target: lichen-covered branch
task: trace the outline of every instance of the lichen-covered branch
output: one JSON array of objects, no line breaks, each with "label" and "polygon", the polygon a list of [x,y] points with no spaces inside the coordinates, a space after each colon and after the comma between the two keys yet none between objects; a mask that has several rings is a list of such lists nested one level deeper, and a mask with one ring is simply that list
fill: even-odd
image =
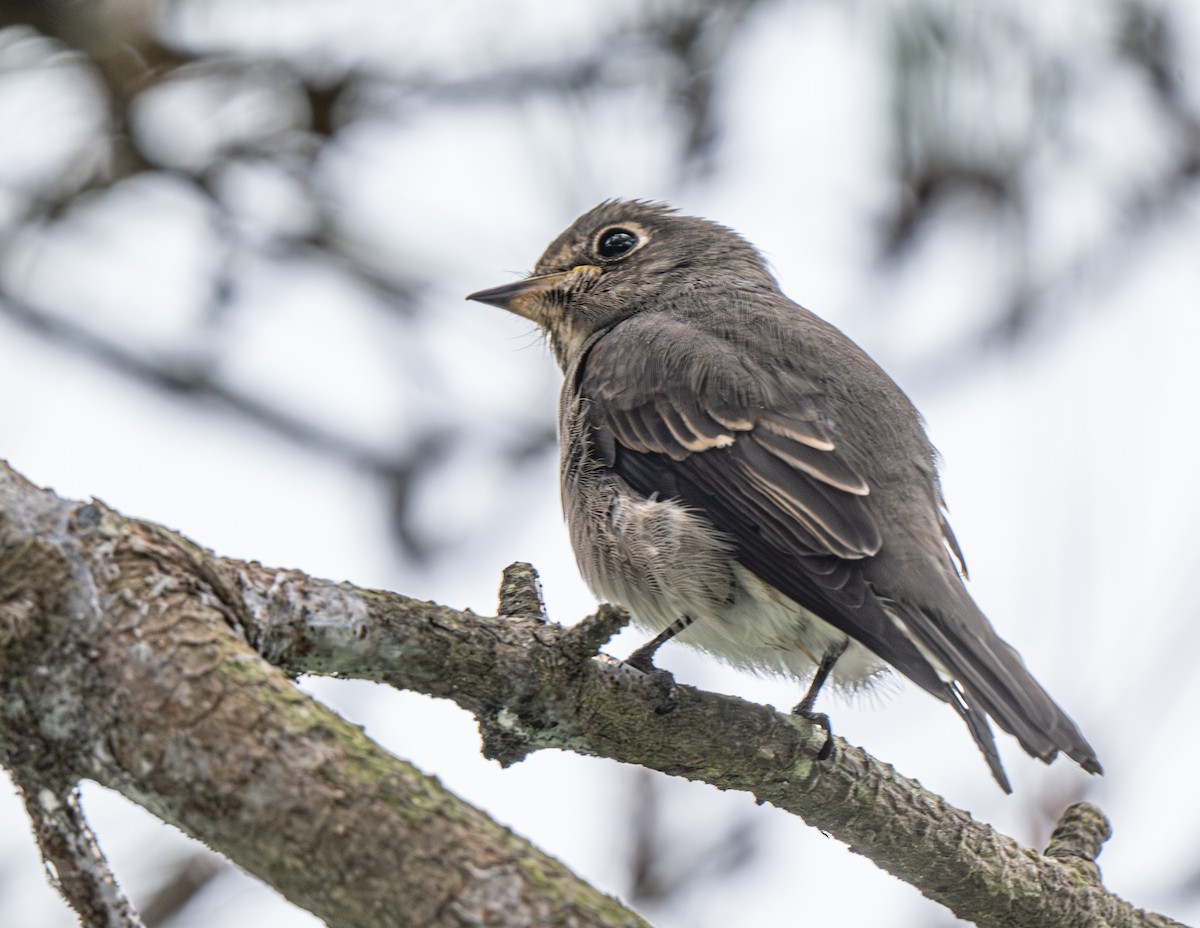
[{"label": "lichen-covered branch", "polygon": [[0,762],[12,769],[28,797],[44,782],[57,789],[86,777],[120,792],[214,848],[332,926],[633,926],[643,921],[422,774],[380,749],[360,731],[298,690],[287,676],[250,649],[242,632],[253,605],[234,600],[221,580],[230,567],[158,526],[124,519],[98,503],[71,503],[35,488],[0,462]]},{"label": "lichen-covered branch", "polygon": [[82,813],[77,788],[73,786],[59,790],[53,789],[48,781],[22,782],[24,771],[17,770],[17,783],[25,803],[50,881],[79,916],[81,923],[89,928],[143,928],[143,923],[120,890]]},{"label": "lichen-covered branch", "polygon": [[[545,746],[608,757],[754,794],[828,832],[964,918],[983,926],[1168,926],[1173,921],[1135,909],[1101,887],[1093,860],[1109,828],[1100,812],[1087,804],[1069,809],[1045,854],[1020,846],[839,738],[829,761],[814,760],[826,734],[804,720],[747,702],[665,683],[594,652],[625,620],[608,606],[569,630],[546,621],[532,570],[521,566],[506,573],[500,617],[485,617],[406,597],[221,558],[161,528],[122,517],[99,504],[69,504],[34,488],[0,464],[0,663],[0,700],[32,707],[2,720],[0,756],[8,765],[24,763],[18,745],[34,742],[40,762],[107,783],[200,838],[335,924],[453,924],[447,905],[487,905],[487,880],[519,882],[531,868],[553,904],[617,917],[555,865],[371,744],[365,737],[296,691],[283,674],[320,673],[376,680],[450,699],[477,715],[488,755],[510,764]],[[410,896],[408,906],[431,905],[408,922],[382,920],[383,877],[393,882],[408,873],[412,892],[431,890],[436,903]],[[11,672],[55,655],[64,675]],[[394,855],[380,874],[379,854]],[[354,896],[355,918],[343,914]]]},{"label": "lichen-covered branch", "polygon": [[[372,679],[454,700],[478,718],[487,755],[513,764],[533,750],[551,747],[617,759],[728,789],[741,789],[807,820],[967,920],[998,928],[1169,926],[1175,921],[1138,910],[1103,889],[1094,860],[1110,827],[1099,809],[1084,803],[1067,810],[1046,856],[1015,842],[839,738],[829,761],[815,761],[826,732],[797,717],[735,698],[678,686],[665,694],[660,681],[593,651],[625,622],[610,606],[569,629],[547,623],[542,615],[483,617],[400,596],[312,579],[303,574],[223,561],[228,582],[251,611],[248,634],[269,660],[297,673],[328,673]],[[503,590],[507,603],[519,598],[511,579],[529,572],[509,570]]]}]

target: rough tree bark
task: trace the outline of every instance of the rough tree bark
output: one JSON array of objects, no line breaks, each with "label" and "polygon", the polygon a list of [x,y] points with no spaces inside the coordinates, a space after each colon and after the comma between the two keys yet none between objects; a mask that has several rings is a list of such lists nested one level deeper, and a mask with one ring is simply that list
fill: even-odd
[{"label": "rough tree bark", "polygon": [[825,734],[802,719],[737,699],[663,684],[596,652],[625,619],[609,607],[569,629],[547,622],[528,567],[507,571],[497,618],[220,557],[157,525],[124,517],[101,504],[66,501],[29,483],[0,461],[0,759],[23,790],[40,836],[68,833],[41,846],[69,901],[95,924],[135,925],[74,805],[74,786],[85,777],[117,790],[207,844],[334,926],[445,925],[636,925],[642,920],[402,762],[294,687],[288,675],[312,672],[375,680],[454,700],[478,718],[487,755],[508,764],[546,746],[611,758],[741,791],[801,816],[965,918],[983,926],[1168,926],[1177,922],[1136,909],[1103,889],[1094,859],[1109,832],[1103,814],[1085,803],[1069,808],[1044,854],[1021,846],[838,738],[830,760],[815,762]]}]

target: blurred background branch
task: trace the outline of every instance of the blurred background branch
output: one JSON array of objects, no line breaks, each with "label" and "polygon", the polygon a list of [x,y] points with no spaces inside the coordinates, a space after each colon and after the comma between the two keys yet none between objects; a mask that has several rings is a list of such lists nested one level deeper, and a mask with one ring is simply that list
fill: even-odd
[{"label": "blurred background branch", "polygon": [[[518,115],[531,105],[559,106],[586,125],[614,99],[638,94],[638,106],[662,112],[673,146],[675,185],[718,184],[725,129],[721,101],[731,55],[755,24],[787,3],[633,3],[573,44],[537,58],[411,61],[321,39],[319,23],[337,21],[336,5],[313,4],[307,29],[276,3],[235,5],[191,0],[6,0],[0,4],[0,68],[15,145],[0,181],[0,306],[14,321],[153,387],[209,404],[374,473],[391,494],[395,537],[407,557],[426,558],[436,549],[411,517],[408,487],[458,453],[471,424],[449,408],[435,421],[363,440],[301,405],[270,400],[229,374],[228,353],[265,273],[318,279],[388,319],[388,327],[412,346],[394,374],[408,379],[412,356],[425,354],[419,317],[433,311],[430,267],[390,230],[363,226],[337,162],[371,132],[418,133],[412,115],[487,110]],[[965,375],[978,353],[1025,338],[1061,313],[1062,290],[1111,273],[1115,261],[1192,203],[1200,165],[1200,121],[1183,74],[1171,7],[1128,0],[1111,3],[1106,48],[1056,44],[1022,7],[970,8],[916,0],[889,6],[879,51],[891,97],[891,200],[877,215],[878,274],[921,261],[928,237],[984,225],[1004,256],[1003,287],[980,297],[989,304],[954,347],[921,360],[922,376]],[[1105,179],[1107,220],[1068,253],[1049,255],[1040,240],[1072,191],[1045,197],[1039,173],[1085,173],[1092,157],[1079,111],[1098,104],[1097,75],[1139,95],[1140,117],[1159,143],[1154,159],[1118,166],[1125,175]],[[138,223],[195,239],[185,281],[172,281],[173,325],[141,336],[112,324],[117,314],[146,312],[146,306],[98,308],[149,286]],[[488,449],[508,469],[550,449],[553,437],[544,423],[527,441]],[[58,133],[54,147],[27,153],[30,127]]]}]

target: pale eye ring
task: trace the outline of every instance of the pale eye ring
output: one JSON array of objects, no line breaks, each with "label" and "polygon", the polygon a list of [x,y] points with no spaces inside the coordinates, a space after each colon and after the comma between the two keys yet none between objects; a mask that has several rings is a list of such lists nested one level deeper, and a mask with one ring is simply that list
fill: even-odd
[{"label": "pale eye ring", "polygon": [[605,259],[614,260],[622,258],[637,248],[642,241],[634,231],[621,227],[614,227],[603,231],[597,236],[596,252],[598,256]]}]

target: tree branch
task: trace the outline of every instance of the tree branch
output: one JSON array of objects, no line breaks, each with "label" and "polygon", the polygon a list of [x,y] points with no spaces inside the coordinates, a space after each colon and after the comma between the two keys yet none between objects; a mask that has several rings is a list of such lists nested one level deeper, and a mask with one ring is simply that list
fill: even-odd
[{"label": "tree branch", "polygon": [[[545,621],[531,569],[507,572],[504,616],[492,617],[215,556],[170,531],[123,517],[98,503],[72,504],[37,489],[0,464],[0,699],[23,708],[0,719],[0,759],[12,767],[33,751],[41,767],[114,787],[232,858],[332,924],[449,924],[447,906],[483,903],[505,880],[524,890],[523,871],[536,868],[541,890],[553,889],[557,905],[597,912],[595,925],[631,917],[472,809],[375,747],[364,735],[299,693],[279,671],[358,677],[452,699],[478,717],[487,755],[509,765],[546,746],[609,757],[756,795],[826,831],[962,917],[983,926],[1168,926],[1176,922],[1142,912],[1102,889],[1093,859],[1109,827],[1098,809],[1073,806],[1044,856],[987,827],[840,738],[829,761],[815,761],[826,734],[805,720],[731,697],[673,686],[666,714],[661,683],[595,651],[625,620],[609,606],[569,630]],[[406,922],[396,912],[399,894],[408,906],[431,906]]]},{"label": "tree branch", "polygon": [[86,776],[123,794],[212,847],[333,926],[643,926],[643,921],[405,763],[387,754],[355,728],[299,691],[285,675],[253,653],[240,632],[253,604],[231,599],[223,578],[230,566],[159,526],[122,518],[99,503],[69,503],[31,485],[0,462],[0,750],[0,758],[31,796],[31,785],[73,783]]},{"label": "tree branch", "polygon": [[55,791],[46,782],[29,782],[32,778],[18,767],[15,778],[30,817],[50,882],[76,912],[82,923],[90,928],[143,928],[143,924],[118,886],[83,815],[76,786]]}]

